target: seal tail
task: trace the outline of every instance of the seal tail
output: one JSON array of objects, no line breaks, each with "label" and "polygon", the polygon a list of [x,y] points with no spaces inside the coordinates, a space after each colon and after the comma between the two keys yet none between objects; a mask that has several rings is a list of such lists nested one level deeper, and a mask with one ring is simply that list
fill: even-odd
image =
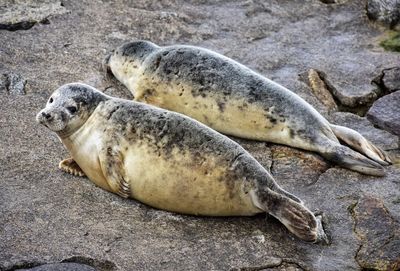
[{"label": "seal tail", "polygon": [[363,174],[377,176],[384,176],[385,174],[383,166],[376,162],[372,160],[353,150],[348,147],[332,141],[330,141],[331,145],[324,148],[324,151],[320,153],[323,157],[341,166]]},{"label": "seal tail", "polygon": [[391,161],[388,155],[382,150],[370,142],[359,133],[356,131],[346,127],[331,124],[330,126],[336,137],[354,149],[365,155],[376,162],[384,166],[391,164]]}]

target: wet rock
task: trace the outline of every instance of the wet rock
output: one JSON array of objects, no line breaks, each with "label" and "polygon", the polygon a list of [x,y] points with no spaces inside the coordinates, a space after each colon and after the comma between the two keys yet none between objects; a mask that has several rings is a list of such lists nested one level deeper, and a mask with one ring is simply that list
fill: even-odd
[{"label": "wet rock", "polygon": [[50,16],[63,14],[67,12],[67,11],[62,5],[61,1],[51,0],[34,0],[36,1],[28,0],[15,0],[17,1],[9,0],[4,0],[0,5],[0,30],[2,29],[12,31],[21,30],[25,30],[30,29],[34,25],[39,22],[45,24],[49,23],[48,19]]},{"label": "wet rock", "polygon": [[0,93],[8,93],[14,95],[24,95],[25,93],[25,87],[26,81],[21,75],[11,72],[0,75]]},{"label": "wet rock", "polygon": [[400,1],[396,0],[367,0],[367,14],[369,18],[374,21],[377,21],[391,28],[392,28],[398,24],[400,20]]},{"label": "wet rock", "polygon": [[361,246],[356,255],[356,260],[363,269],[374,270],[399,270],[400,266],[400,224],[393,218],[380,199],[370,196],[363,196],[351,211],[355,222],[354,231],[361,242]]},{"label": "wet rock", "polygon": [[56,263],[52,264],[46,264],[31,268],[25,269],[19,269],[17,270],[26,271],[96,271],[96,269],[90,266],[84,264],[72,263]]},{"label": "wet rock", "polygon": [[373,125],[367,118],[358,116],[354,114],[345,112],[337,112],[332,115],[330,119],[333,124],[344,126],[355,130],[361,134],[367,139],[374,144],[380,148],[384,150],[388,150],[395,149],[399,147],[399,142],[398,137],[388,132],[374,127]]},{"label": "wet rock", "polygon": [[396,135],[400,136],[400,105],[399,107],[400,101],[400,90],[391,94],[384,96],[376,101],[366,114],[367,118],[375,125],[380,128],[390,132]]}]

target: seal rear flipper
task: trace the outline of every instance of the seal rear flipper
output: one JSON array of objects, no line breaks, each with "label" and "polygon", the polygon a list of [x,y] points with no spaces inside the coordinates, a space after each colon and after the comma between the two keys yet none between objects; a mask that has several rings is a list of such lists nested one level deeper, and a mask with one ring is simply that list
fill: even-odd
[{"label": "seal rear flipper", "polygon": [[104,175],[109,185],[113,192],[119,195],[124,198],[127,198],[131,196],[130,186],[128,182],[124,179],[125,173],[122,154],[115,148],[110,147],[118,144],[110,144],[110,146],[106,146],[102,148],[99,152],[99,159],[101,168]]},{"label": "seal rear flipper", "polygon": [[73,158],[69,158],[62,160],[59,164],[59,168],[63,171],[72,175],[83,177],[86,176],[86,175],[79,166]]},{"label": "seal rear flipper", "polygon": [[320,153],[325,158],[341,166],[363,174],[377,176],[385,176],[385,172],[383,166],[378,163],[347,147],[339,144],[335,143],[328,147],[328,149]]},{"label": "seal rear flipper", "polygon": [[276,184],[277,185],[272,188],[271,189],[279,194],[281,194],[287,197],[300,204],[304,204],[303,201],[296,196],[288,192],[283,189],[278,185]]},{"label": "seal rear flipper", "polygon": [[298,203],[287,197],[271,190],[267,188],[267,189],[259,190],[253,193],[252,194],[252,198],[255,205],[278,219],[281,223],[285,225],[288,230],[301,239],[308,242],[318,242],[322,240],[326,240],[326,236],[322,227],[321,223],[318,223],[314,215],[302,204]]},{"label": "seal rear flipper", "polygon": [[382,150],[370,142],[359,133],[356,131],[346,127],[331,124],[330,126],[336,137],[354,149],[360,152],[376,162],[384,166],[391,164],[391,161],[388,155]]}]

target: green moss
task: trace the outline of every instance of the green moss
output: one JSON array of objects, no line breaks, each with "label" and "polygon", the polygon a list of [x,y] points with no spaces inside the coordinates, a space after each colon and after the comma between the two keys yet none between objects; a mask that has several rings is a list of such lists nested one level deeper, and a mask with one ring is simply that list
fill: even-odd
[{"label": "green moss", "polygon": [[394,32],[390,33],[388,38],[380,42],[380,44],[385,50],[389,51],[393,51],[400,52],[400,32]]}]

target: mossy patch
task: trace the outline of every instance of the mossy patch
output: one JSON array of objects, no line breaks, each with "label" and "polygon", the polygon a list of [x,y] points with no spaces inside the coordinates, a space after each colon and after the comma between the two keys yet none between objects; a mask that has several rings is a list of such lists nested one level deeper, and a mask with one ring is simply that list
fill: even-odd
[{"label": "mossy patch", "polygon": [[400,32],[391,32],[388,37],[388,38],[380,42],[380,44],[385,50],[389,51],[393,51],[400,52]]}]

